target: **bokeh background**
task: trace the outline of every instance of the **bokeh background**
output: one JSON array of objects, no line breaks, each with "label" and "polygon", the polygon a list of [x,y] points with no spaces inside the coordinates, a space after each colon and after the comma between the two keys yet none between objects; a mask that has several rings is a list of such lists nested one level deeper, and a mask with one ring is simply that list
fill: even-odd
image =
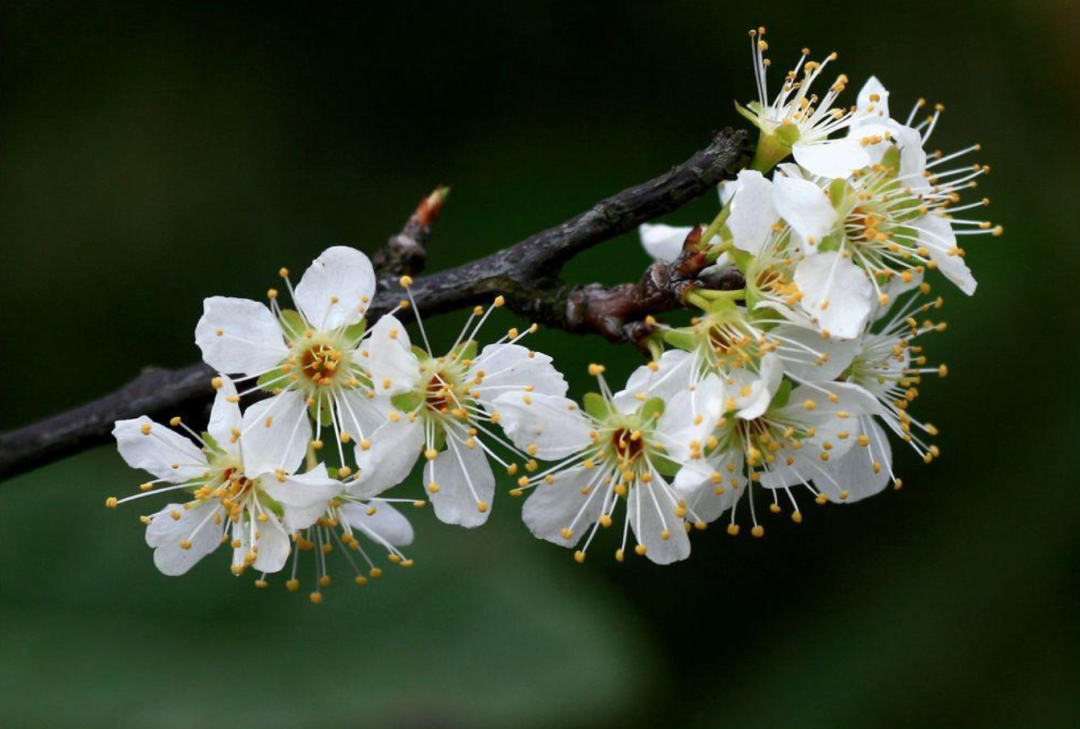
[{"label": "bokeh background", "polygon": [[[804,45],[822,53],[836,49],[854,90],[870,72],[884,80],[898,109],[922,96],[948,104],[933,144],[949,151],[978,140],[995,172],[980,186],[1007,235],[972,241],[968,259],[981,284],[974,300],[946,288],[949,331],[932,342],[931,356],[950,364],[950,377],[925,383],[918,410],[941,427],[942,459],[929,467],[900,450],[905,488],[856,505],[816,508],[801,526],[773,516],[764,540],[730,539],[717,528],[695,537],[691,560],[668,568],[607,559],[615,543],[602,537],[581,567],[562,549],[532,539],[519,521],[520,503],[501,493],[489,524],[477,532],[442,526],[429,510],[416,513],[415,567],[360,588],[341,578],[318,607],[280,586],[258,592],[214,555],[181,580],[156,573],[134,509],[106,512],[103,498],[131,491],[140,479],[107,447],[5,482],[0,497],[0,704],[5,728],[354,727],[910,727],[1059,727],[1080,725],[1080,482],[1077,475],[1080,230],[1076,76],[1080,17],[1076,2],[862,3],[467,3],[67,2],[6,0],[0,7],[2,426],[18,426],[113,390],[148,364],[180,366],[198,358],[191,333],[207,294],[260,297],[282,264],[300,272],[326,245],[346,243],[371,251],[397,229],[418,199],[440,181],[455,188],[430,250],[431,270],[465,262],[566,218],[602,196],[652,177],[707,143],[714,128],[741,123],[731,103],[754,93],[746,29],[765,23],[778,67],[788,65]],[[603,360],[616,382],[640,362],[631,348],[544,331],[534,345],[553,354],[579,395],[589,386],[584,364]],[[635,278],[648,261],[631,235],[582,255],[566,271],[573,280],[613,283]],[[684,224],[712,218],[715,202],[708,197],[666,219]],[[435,319],[438,340],[451,341],[463,317]]]}]

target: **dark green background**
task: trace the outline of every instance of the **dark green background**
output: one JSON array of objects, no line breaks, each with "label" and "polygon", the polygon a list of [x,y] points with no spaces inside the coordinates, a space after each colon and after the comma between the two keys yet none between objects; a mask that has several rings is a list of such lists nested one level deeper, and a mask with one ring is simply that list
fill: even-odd
[{"label": "dark green background", "polygon": [[[638,3],[368,4],[3,2],[0,133],[3,427],[16,426],[108,392],[149,364],[182,365],[198,358],[192,332],[206,295],[261,296],[282,264],[299,273],[325,245],[349,243],[370,251],[398,228],[415,202],[439,181],[455,188],[431,249],[431,269],[462,263],[564,219],[605,195],[653,176],[706,144],[714,128],[742,123],[731,103],[754,93],[745,30],[766,23],[779,70],[803,47],[837,52],[854,91],[870,72],[882,77],[898,110],[921,95],[949,106],[932,145],[950,150],[978,140],[995,172],[980,186],[1007,235],[970,241],[968,259],[981,284],[974,300],[945,287],[949,332],[931,342],[930,355],[951,365],[948,379],[925,383],[917,411],[942,428],[942,459],[928,468],[906,451],[898,459],[906,488],[851,507],[810,508],[802,526],[772,516],[765,540],[730,539],[717,528],[695,537],[691,560],[668,568],[609,560],[614,535],[603,535],[582,567],[566,551],[531,538],[519,521],[520,504],[500,493],[490,523],[476,532],[442,526],[429,510],[417,513],[416,566],[368,586],[334,585],[318,608],[279,587],[263,593],[229,575],[225,555],[213,555],[184,579],[157,574],[133,508],[109,513],[102,499],[132,491],[140,478],[106,447],[4,483],[0,540],[3,726],[104,728],[456,726],[897,727],[1059,727],[1080,725],[1077,358],[1080,354],[1077,129],[1078,5],[1072,2],[882,3]],[[604,360],[616,382],[640,362],[632,349],[548,331],[534,341],[567,371],[576,395],[588,386],[585,363]],[[631,235],[598,247],[568,267],[573,280],[615,282],[637,277],[647,259]],[[670,216],[670,223],[706,220],[716,211],[711,197]],[[462,316],[436,319],[440,341],[452,340]]]}]

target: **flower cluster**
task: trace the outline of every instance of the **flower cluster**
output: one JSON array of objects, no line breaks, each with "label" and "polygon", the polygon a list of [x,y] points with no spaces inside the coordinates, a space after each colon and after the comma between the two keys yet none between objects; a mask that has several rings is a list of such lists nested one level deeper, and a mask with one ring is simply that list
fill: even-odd
[{"label": "flower cluster", "polygon": [[[751,535],[763,536],[758,504],[802,522],[801,500],[849,504],[902,483],[894,472],[891,439],[908,444],[928,463],[939,455],[935,427],[912,413],[923,375],[946,375],[946,366],[929,364],[921,337],[946,329],[928,279],[935,269],[968,296],[976,287],[960,242],[964,236],[1001,233],[1001,228],[966,216],[989,201],[960,202],[988,167],[953,162],[979,145],[948,154],[926,150],[943,108],[918,103],[902,123],[891,115],[888,90],[871,77],[850,109],[836,106],[848,80],[841,74],[820,97],[811,90],[835,54],[817,63],[806,49],[773,98],[768,95],[765,29],[750,32],[759,99],[738,110],[761,131],[753,164],[720,189],[721,210],[707,227],[645,226],[640,230],[644,248],[658,260],[675,261],[690,255],[737,270],[746,284],[735,291],[688,287],[683,300],[696,314],[680,324],[646,319],[652,361],[638,368],[618,392],[609,387],[602,365],[589,366],[599,389],[576,402],[551,358],[520,344],[536,325],[480,345],[480,331],[504,298],[475,309],[452,345],[436,354],[404,276],[405,300],[369,326],[366,316],[377,282],[369,258],[352,248],[331,247],[315,260],[296,286],[281,269],[293,309],[271,288],[267,302],[209,297],[194,335],[206,363],[222,374],[212,381],[218,393],[204,433],[174,418],[167,427],[145,417],[116,423],[115,436],[125,461],[154,475],[132,497],[108,499],[109,507],[166,491],[183,497],[142,518],[157,567],[167,575],[182,574],[224,542],[231,546],[233,572],[256,571],[258,585],[292,565],[286,587],[298,590],[301,553],[313,552],[316,603],[331,580],[328,555],[340,550],[361,584],[380,573],[372,549],[405,567],[413,528],[394,504],[431,505],[442,522],[476,528],[490,517],[499,467],[515,482],[511,495],[526,496],[522,519],[535,536],[585,555],[600,530],[619,523],[617,561],[632,551],[662,565],[690,554],[690,534],[723,517],[734,536],[749,517]],[[385,495],[407,479],[422,460],[424,500]],[[422,346],[413,344],[397,312],[414,314]]]}]

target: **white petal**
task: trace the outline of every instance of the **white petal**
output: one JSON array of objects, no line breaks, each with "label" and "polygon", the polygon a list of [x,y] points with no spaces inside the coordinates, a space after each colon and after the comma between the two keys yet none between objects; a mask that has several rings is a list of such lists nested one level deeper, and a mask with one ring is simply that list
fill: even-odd
[{"label": "white petal", "polygon": [[286,477],[284,482],[280,482],[272,475],[265,476],[260,479],[260,487],[272,498],[282,505],[284,512],[284,528],[290,532],[309,527],[326,512],[330,500],[339,494],[343,487],[342,483],[330,477],[324,464],[320,463],[313,469],[305,473]]},{"label": "white petal", "polygon": [[558,460],[585,449],[592,443],[589,436],[593,425],[572,400],[562,397],[517,392],[496,398],[494,405],[499,415],[499,423],[515,446],[522,450],[529,451],[538,458],[544,460]]},{"label": "white petal", "polygon": [[815,319],[819,328],[830,335],[850,340],[860,335],[871,311],[874,298],[874,290],[865,272],[835,251],[805,258],[798,265],[793,279],[803,295],[801,307]]},{"label": "white petal", "polygon": [[418,358],[411,350],[410,340],[404,326],[393,315],[386,315],[379,319],[373,327],[367,346],[369,364],[374,390],[380,395],[390,396],[410,391],[418,385],[420,377],[420,367]]},{"label": "white petal", "polygon": [[[694,450],[700,452],[704,442],[715,427],[716,422],[723,410],[723,387],[718,376],[711,374],[690,390],[683,390],[672,397],[667,403],[664,411],[657,424],[656,430],[666,450],[667,457],[679,464],[689,461]],[[696,443],[696,448],[691,446]]]},{"label": "white petal", "polygon": [[366,311],[375,292],[376,280],[372,266],[367,256],[361,252],[350,247],[339,246],[326,249],[310,266],[295,289],[295,300],[310,325],[322,332],[358,323]]},{"label": "white petal", "polygon": [[424,445],[424,423],[419,417],[411,421],[406,414],[396,413],[396,419],[388,419],[370,435],[370,447],[365,449],[363,443],[357,443],[356,454],[360,477],[349,484],[349,492],[360,498],[369,498],[401,483],[410,473]]},{"label": "white petal", "polygon": [[875,76],[871,76],[859,91],[856,108],[853,120],[853,129],[860,125],[873,121],[883,121],[889,119],[889,92]]},{"label": "white petal", "polygon": [[669,399],[689,386],[695,375],[692,366],[695,358],[684,350],[670,349],[664,352],[657,364],[658,368],[654,371],[647,366],[639,366],[628,379],[625,388],[613,395],[613,403],[620,412],[628,414],[636,412],[645,400],[654,398]]},{"label": "white petal", "polygon": [[679,472],[673,484],[674,489],[684,501],[691,517],[707,523],[714,521],[731,508],[745,490],[745,481],[742,452],[738,451],[724,452],[721,457],[704,461],[696,461],[683,467]]},{"label": "white petal", "polygon": [[354,442],[358,443],[371,436],[386,420],[388,415],[393,409],[389,399],[384,397],[368,398],[361,390],[353,389],[339,393],[336,397],[337,412],[341,429],[351,437]]},{"label": "white petal", "polygon": [[[360,504],[353,502],[346,502],[339,507],[340,514],[349,525],[377,543],[385,542],[396,547],[403,547],[412,544],[414,537],[414,530],[407,518],[389,503]],[[372,507],[376,508],[374,514],[367,513]]]},{"label": "white petal", "polygon": [[783,378],[783,365],[779,357],[774,353],[767,353],[761,359],[757,373],[745,368],[732,370],[725,385],[724,398],[734,400],[737,417],[746,420],[752,420],[765,413]]},{"label": "white petal", "polygon": [[206,363],[220,372],[250,375],[259,374],[274,368],[287,358],[288,354],[280,324],[271,311],[261,303],[245,299],[222,297],[211,297],[204,300],[204,312],[196,327],[195,338]]},{"label": "white petal", "polygon": [[251,567],[258,572],[273,573],[279,571],[284,567],[291,549],[290,538],[273,513],[264,511],[268,518],[263,522],[254,522],[255,534],[254,546],[252,545],[251,536],[252,523],[245,518],[231,527],[231,537],[240,542],[240,546],[233,549],[233,566],[243,566],[248,554],[254,550],[256,558]]},{"label": "white petal", "polygon": [[722,181],[717,185],[718,196],[721,207],[725,206],[732,199],[739,188],[739,179]]},{"label": "white petal", "polygon": [[[427,462],[424,471],[424,483],[436,515],[442,522],[471,528],[483,525],[490,514],[491,504],[494,496],[495,480],[485,453],[479,445],[469,448],[453,434],[447,434],[447,448],[433,460]],[[431,490],[432,483],[439,485],[436,491]]]},{"label": "white petal", "polygon": [[734,196],[731,206],[728,227],[732,234],[735,247],[754,255],[758,254],[771,233],[780,216],[773,202],[773,183],[756,171],[744,170],[738,174],[739,192]]},{"label": "white petal", "polygon": [[687,558],[690,553],[690,545],[683,518],[676,516],[677,505],[665,489],[657,483],[636,485],[627,500],[628,518],[638,543],[645,546],[647,557],[656,564],[666,565]]},{"label": "white petal", "polygon": [[221,448],[231,455],[239,457],[240,453],[239,443],[235,436],[242,431],[242,417],[235,385],[228,376],[220,376],[222,383],[216,393],[207,427],[207,431]]},{"label": "white petal", "polygon": [[[522,518],[532,534],[539,538],[566,547],[573,547],[601,515],[607,496],[608,487],[600,482],[603,475],[601,468],[587,469],[580,467],[555,474],[552,483],[540,482],[527,499],[522,510]],[[570,538],[565,538],[563,529],[570,529]]]},{"label": "white petal", "polygon": [[866,149],[862,147],[857,138],[846,137],[823,142],[797,143],[793,146],[793,155],[799,164],[813,174],[830,179],[846,179],[856,170],[862,169],[870,164],[870,157]]},{"label": "white petal", "polygon": [[835,380],[850,366],[858,350],[858,340],[842,340],[834,338],[824,339],[817,330],[792,324],[784,324],[769,332],[767,336],[780,342],[779,352],[784,358],[784,369],[798,379],[813,382],[826,382]]},{"label": "white petal", "polygon": [[781,176],[774,182],[774,196],[776,207],[782,217],[807,243],[810,251],[816,250],[816,246],[832,231],[838,220],[838,215],[824,190],[815,183],[804,180]]},{"label": "white petal", "polygon": [[312,437],[312,430],[305,394],[293,391],[280,394],[251,405],[244,414],[241,442],[245,474],[250,478],[256,478],[264,474],[271,474],[279,468],[288,473],[294,473],[300,466]]},{"label": "white petal", "polygon": [[[170,576],[182,575],[221,544],[222,526],[214,523],[213,515],[220,507],[216,501],[208,501],[190,509],[185,509],[183,504],[170,504],[153,516],[145,534],[147,544],[154,549],[154,563],[163,574]],[[181,541],[191,541],[190,549],[180,547]],[[172,517],[178,515],[178,520]]]},{"label": "white petal", "polygon": [[116,439],[119,453],[132,468],[148,471],[156,477],[174,483],[178,483],[197,478],[206,471],[208,464],[205,454],[191,441],[168,428],[151,420],[146,415],[135,419],[119,421],[114,426],[113,435]]},{"label": "white petal", "polygon": [[[891,448],[885,431],[869,417],[863,417],[863,434],[868,437],[869,445],[851,448],[836,464],[832,472],[839,489],[848,492],[846,498],[840,498],[839,491],[828,491],[832,499],[841,503],[851,503],[880,493],[890,482],[892,457]],[[825,483],[820,483],[821,488],[825,488]]]},{"label": "white petal", "polygon": [[565,396],[568,386],[562,374],[553,366],[551,357],[516,344],[496,344],[486,346],[470,368],[470,379],[483,373],[482,382],[471,389],[480,393],[479,402],[488,410],[492,410],[492,401],[499,396],[529,387],[536,393],[557,396]]},{"label": "white petal", "polygon": [[959,254],[955,235],[949,222],[938,215],[928,215],[910,224],[919,231],[919,243],[929,249],[930,257],[936,264],[939,271],[968,295],[973,295],[976,289],[976,282],[962,255]]},{"label": "white petal", "polygon": [[664,224],[642,224],[639,229],[642,244],[647,253],[655,260],[667,263],[673,263],[681,253],[685,240],[693,229],[692,227],[675,227]]}]

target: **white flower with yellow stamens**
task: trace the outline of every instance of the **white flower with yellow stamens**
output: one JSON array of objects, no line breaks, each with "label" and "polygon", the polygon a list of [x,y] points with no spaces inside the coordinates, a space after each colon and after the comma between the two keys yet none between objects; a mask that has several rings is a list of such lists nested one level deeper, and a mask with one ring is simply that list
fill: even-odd
[{"label": "white flower with yellow stamens", "polygon": [[585,535],[585,542],[574,556],[581,562],[600,526],[610,526],[620,500],[627,502],[621,544],[615,556],[622,561],[630,530],[636,538],[635,552],[661,565],[684,559],[690,554],[689,521],[701,523],[701,519],[684,505],[671,486],[671,479],[682,465],[698,458],[720,411],[721,384],[715,374],[673,393],[657,362],[639,369],[631,379],[636,391],[612,394],[602,376],[603,368],[594,364],[589,370],[599,378],[601,393],[587,395],[585,412],[566,397],[525,393],[505,394],[496,400],[506,433],[517,446],[541,459],[558,463],[532,476],[522,476],[514,495],[533,489],[523,508],[523,519],[535,536],[565,547],[575,547]]},{"label": "white flower with yellow stamens", "polygon": [[755,483],[773,490],[771,511],[780,512],[779,492],[785,491],[793,509],[792,518],[798,522],[803,518],[791,487],[805,486],[819,503],[846,500],[851,492],[835,475],[836,465],[861,437],[860,415],[875,412],[878,406],[873,397],[859,386],[848,383],[808,383],[792,388],[791,382],[783,381],[764,412],[752,419],[730,411],[719,420],[717,428],[708,440],[704,459],[687,464],[677,475],[675,486],[689,508],[694,509],[705,521],[712,521],[730,509],[729,534],[736,535],[741,530],[736,520],[737,505],[747,490],[753,536],[763,536],[764,528],[758,521],[754,498]]},{"label": "white flower with yellow stamens", "polygon": [[141,485],[141,493],[121,499],[110,497],[105,504],[110,507],[164,492],[185,494],[187,498],[141,519],[147,525],[146,541],[154,550],[154,562],[165,575],[181,575],[225,541],[233,548],[233,572],[240,575],[248,566],[264,574],[279,571],[285,564],[290,551],[290,532],[310,527],[343,487],[321,464],[303,474],[296,473],[302,458],[282,459],[280,450],[264,451],[266,440],[251,442],[241,436],[251,419],[251,409],[242,417],[235,388],[227,378],[217,378],[218,391],[206,433],[198,436],[176,417],[170,423],[189,432],[191,440],[145,417],[117,422],[113,432],[121,455],[130,466],[150,472],[156,478]]},{"label": "white flower with yellow stamens", "polygon": [[767,72],[771,62],[764,56],[769,46],[764,39],[765,28],[750,31],[758,99],[744,107],[737,104],[737,110],[761,130],[753,168],[766,171],[789,154],[793,154],[797,162],[812,173],[834,178],[843,178],[870,163],[869,155],[859,137],[829,138],[831,134],[846,129],[852,122],[851,112],[842,108],[834,108],[834,102],[847,85],[847,77],[841,74],[820,99],[810,89],[829,63],[837,58],[834,52],[820,62],[807,60],[811,51],[804,49],[796,66],[786,74],[780,91],[771,100],[768,93]]},{"label": "white flower with yellow stamens", "polygon": [[345,446],[364,440],[383,419],[371,402],[374,395],[365,374],[365,315],[375,291],[375,277],[370,261],[362,252],[346,247],[331,247],[317,257],[294,290],[285,269],[281,271],[298,309],[281,309],[276,289],[269,292],[270,307],[251,300],[221,297],[207,298],[195,333],[206,363],[221,371],[243,375],[242,380],[258,380],[243,396],[261,389],[272,393],[272,397],[252,405],[248,412],[252,423],[244,440],[269,459],[258,466],[274,469],[278,460],[301,458],[310,445],[322,448],[321,432],[325,428],[333,429],[343,478],[352,473],[345,461]]},{"label": "white flower with yellow stamens", "polygon": [[[394,316],[385,316],[376,323],[371,334],[368,375],[379,400],[389,404],[381,426],[360,444],[357,454],[360,476],[348,489],[356,498],[370,498],[406,479],[421,453],[425,454],[424,485],[439,520],[474,528],[488,520],[496,482],[488,459],[494,460],[513,474],[518,469],[495,453],[494,444],[509,446],[493,426],[501,419],[494,399],[509,393],[562,396],[568,387],[562,376],[552,365],[551,358],[518,344],[537,327],[510,331],[499,340],[480,349],[475,337],[491,313],[505,302],[501,295],[490,308],[476,307],[453,346],[443,356],[434,355],[418,311],[416,315],[425,347],[412,347],[404,326]],[[412,281],[406,276],[401,281],[407,292]],[[394,341],[404,348],[386,346]]]},{"label": "white flower with yellow stamens", "polygon": [[416,507],[423,507],[425,502],[406,499],[376,497],[368,499],[360,499],[343,492],[330,501],[327,509],[313,525],[296,533],[291,575],[285,584],[290,593],[298,591],[301,586],[299,570],[302,553],[311,553],[315,569],[314,591],[309,592],[311,601],[319,604],[323,598],[323,589],[332,583],[330,561],[334,559],[333,552],[340,551],[351,569],[355,585],[366,585],[370,579],[381,577],[383,573],[369,549],[382,550],[391,562],[405,568],[412,567],[413,561],[402,552],[402,548],[412,544],[414,536],[413,529],[407,518],[392,504],[407,502]]}]

